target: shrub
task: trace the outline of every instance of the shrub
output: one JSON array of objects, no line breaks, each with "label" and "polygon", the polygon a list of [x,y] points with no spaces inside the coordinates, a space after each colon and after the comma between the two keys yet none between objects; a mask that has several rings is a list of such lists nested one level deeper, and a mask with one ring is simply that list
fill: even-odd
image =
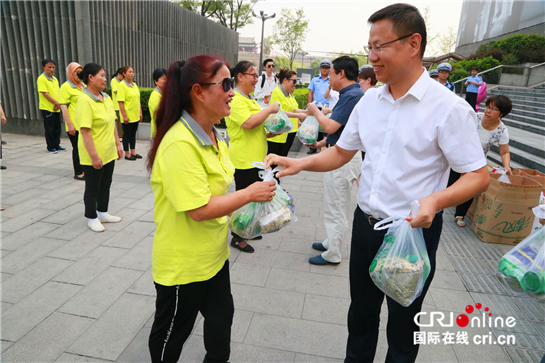
[{"label": "shrub", "polygon": [[297,102],[300,109],[304,109],[307,106],[308,102],[308,96],[309,90],[306,88],[302,88],[298,89],[295,89],[294,93],[293,94]]},{"label": "shrub", "polygon": [[537,63],[541,63],[545,57],[543,50],[545,47],[545,36],[538,34],[515,34],[496,41],[492,41],[480,46],[475,54],[481,58],[485,58],[492,55],[497,60],[503,60],[504,55],[509,54],[517,58],[515,62],[513,57],[506,58],[510,61],[514,61],[514,64],[519,64],[527,62]]},{"label": "shrub", "polygon": [[139,87],[140,93],[140,99],[143,117],[143,122],[151,122],[151,116],[149,111],[148,104],[149,98],[154,89],[153,88]]}]

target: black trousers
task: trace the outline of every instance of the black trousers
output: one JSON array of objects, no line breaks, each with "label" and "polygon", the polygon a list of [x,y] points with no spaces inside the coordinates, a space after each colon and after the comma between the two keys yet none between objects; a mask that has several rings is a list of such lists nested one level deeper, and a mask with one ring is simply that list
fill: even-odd
[{"label": "black trousers", "polygon": [[83,165],[82,167],[85,174],[85,190],[84,195],[85,213],[85,217],[91,219],[97,218],[97,211],[102,212],[107,212],[109,203],[110,188],[112,181],[115,163],[115,160],[106,164],[100,169],[96,169],[92,166]]},{"label": "black trousers", "polygon": [[[456,205],[455,217],[465,217],[473,201],[473,198],[469,200],[457,206]],[[449,187],[457,181],[461,176],[461,174],[456,172],[451,169],[450,172],[448,183],[447,187]]]},{"label": "black trousers", "polygon": [[53,112],[42,110],[40,110],[44,121],[45,138],[46,140],[47,150],[50,151],[53,149],[58,149],[60,146],[61,124],[60,119],[60,112]]},{"label": "black trousers", "polygon": [[204,341],[206,352],[205,358],[207,363],[227,362],[230,355],[230,348],[231,328],[234,311],[234,305],[231,293],[228,261],[226,261],[222,269],[213,277],[207,281],[191,283],[183,285],[165,286],[155,283],[157,292],[156,305],[156,312],[149,339],[149,348],[152,362],[177,362],[181,354],[183,345],[191,333],[198,313],[200,311],[204,318]]},{"label": "black trousers", "polygon": [[[235,178],[235,187],[237,191],[241,190],[246,188],[255,182],[263,180],[259,176],[260,169],[256,168],[252,168],[250,169],[235,169],[234,180]],[[241,237],[235,233],[231,231],[231,235],[236,238],[240,239]],[[278,145],[283,145],[282,143]]]},{"label": "black trousers", "polygon": [[83,169],[80,163],[78,147],[78,137],[79,133],[77,130],[74,136],[68,134],[68,136],[72,146],[72,157],[74,172],[75,176],[79,175],[83,173]]},{"label": "black trousers", "polygon": [[471,92],[467,92],[466,90],[466,101],[470,104],[474,111],[476,109],[477,97],[477,93]]},{"label": "black trousers", "polygon": [[139,122],[135,122],[133,123],[127,123],[129,124],[122,123],[123,131],[123,148],[125,152],[129,151],[130,148],[131,150],[135,149],[136,139],[136,135],[138,128]]},{"label": "black trousers", "polygon": [[268,146],[268,150],[267,154],[271,154],[272,153],[277,155],[286,157],[288,154],[290,149],[293,144],[296,134],[295,132],[288,134],[287,139],[285,143],[277,143],[268,141],[267,144]]},{"label": "black trousers", "polygon": [[[345,363],[360,362],[373,362],[377,345],[379,333],[380,311],[385,294],[374,284],[369,274],[369,268],[382,243],[387,230],[377,231],[369,223],[364,212],[358,206],[354,215],[350,262],[349,268],[351,303],[348,315],[348,327],[349,333]],[[431,270],[421,295],[408,307],[404,307],[387,296],[388,312],[387,337],[389,346],[385,362],[415,362],[419,346],[413,344],[413,332],[419,331],[419,327],[413,321],[415,314],[421,311],[423,301],[434,275],[436,264],[436,255],[442,228],[442,211],[436,215],[430,228],[422,230],[428,252],[431,265]]]}]

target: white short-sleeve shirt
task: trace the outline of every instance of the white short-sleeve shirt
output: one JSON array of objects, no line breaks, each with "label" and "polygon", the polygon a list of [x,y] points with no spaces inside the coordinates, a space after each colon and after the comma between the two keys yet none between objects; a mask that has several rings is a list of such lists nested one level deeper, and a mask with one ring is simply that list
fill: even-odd
[{"label": "white short-sleeve shirt", "polygon": [[362,211],[377,218],[384,218],[396,215],[405,216],[409,214],[411,202],[428,196],[446,188],[450,168],[459,173],[465,173],[483,168],[486,164],[476,126],[477,122],[476,114],[467,102],[439,83],[430,78],[424,69],[422,75],[404,96],[394,101],[387,85],[377,89],[369,89],[355,107],[337,145],[345,150],[364,150],[366,154],[361,170],[361,176],[358,194],[358,204]]}]

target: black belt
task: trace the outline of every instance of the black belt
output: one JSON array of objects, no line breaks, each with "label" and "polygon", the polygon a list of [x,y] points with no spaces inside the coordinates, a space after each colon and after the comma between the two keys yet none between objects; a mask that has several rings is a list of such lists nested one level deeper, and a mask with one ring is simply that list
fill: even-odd
[{"label": "black belt", "polygon": [[373,217],[373,216],[366,213],[362,211],[362,212],[370,225],[373,226],[377,223],[383,220],[383,219]]}]

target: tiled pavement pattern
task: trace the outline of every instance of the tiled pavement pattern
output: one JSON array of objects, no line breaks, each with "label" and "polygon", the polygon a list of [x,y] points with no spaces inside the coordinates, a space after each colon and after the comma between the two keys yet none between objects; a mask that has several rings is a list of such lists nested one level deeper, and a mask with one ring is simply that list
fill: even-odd
[{"label": "tiled pavement pattern", "polygon": [[[4,146],[3,163],[9,168],[1,172],[2,203],[7,209],[0,213],[2,220],[1,274],[2,280],[2,360],[8,362],[144,362],[148,361],[147,340],[154,310],[154,288],[151,277],[151,249],[153,241],[153,196],[143,161],[129,162],[124,160],[117,162],[111,196],[110,213],[124,217],[121,223],[107,225],[105,233],[97,234],[87,230],[82,201],[83,183],[72,178],[70,151],[53,155],[46,154],[43,138],[17,135],[4,135],[8,145]],[[347,334],[346,319],[349,302],[348,266],[349,235],[343,248],[343,262],[337,266],[316,267],[308,264],[307,259],[315,253],[310,243],[324,239],[321,173],[305,173],[285,179],[283,185],[295,198],[299,222],[254,244],[255,254],[242,254],[233,249],[230,257],[232,288],[236,309],[232,331],[232,362],[341,362],[344,356]],[[452,221],[452,212],[447,210],[441,243],[438,253],[437,272],[425,302],[424,311],[453,312],[455,317],[469,304],[481,303],[497,315],[517,317],[517,325],[511,329],[494,329],[493,334],[515,334],[515,346],[442,344],[421,346],[418,362],[538,362],[545,353],[545,307],[527,298],[510,296],[492,275],[498,260],[510,247],[481,243],[469,228],[460,229]],[[202,323],[200,318],[184,349],[181,362],[201,362],[203,358]],[[387,347],[386,332],[387,309],[384,304],[376,362],[384,361]],[[489,328],[468,329],[470,334],[490,334]],[[138,153],[146,154],[148,144],[138,140]],[[423,328],[424,331],[446,332],[457,328]],[[305,149],[295,156],[305,156]]]}]

